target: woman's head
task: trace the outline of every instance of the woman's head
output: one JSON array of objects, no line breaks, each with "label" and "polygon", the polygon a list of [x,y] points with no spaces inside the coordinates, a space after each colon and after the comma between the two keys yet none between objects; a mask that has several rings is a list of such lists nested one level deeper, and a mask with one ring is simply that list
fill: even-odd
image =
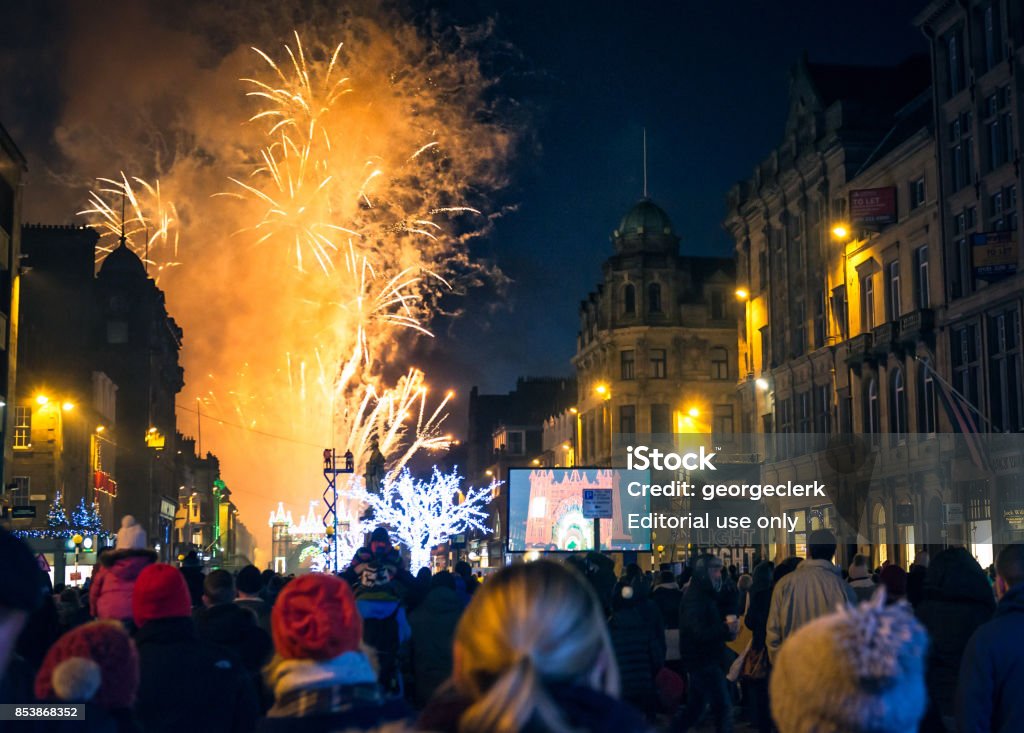
[{"label": "woman's head", "polygon": [[585,685],[615,696],[619,691],[619,675],[600,604],[588,584],[576,571],[556,562],[542,560],[535,563],[511,565],[496,573],[474,596],[457,628],[454,645],[455,661],[453,677],[457,691],[473,703],[460,720],[460,733],[511,733],[522,730],[531,719],[537,718],[551,732],[566,729],[556,707],[544,690],[545,683]]}]

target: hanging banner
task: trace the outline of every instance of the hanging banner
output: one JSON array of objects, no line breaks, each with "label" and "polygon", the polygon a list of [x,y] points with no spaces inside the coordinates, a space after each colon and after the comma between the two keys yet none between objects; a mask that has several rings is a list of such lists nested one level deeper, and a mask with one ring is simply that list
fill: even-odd
[{"label": "hanging banner", "polygon": [[897,219],[897,199],[895,187],[878,188],[854,190],[849,192],[849,204],[851,223],[855,225],[885,225],[895,223]]}]

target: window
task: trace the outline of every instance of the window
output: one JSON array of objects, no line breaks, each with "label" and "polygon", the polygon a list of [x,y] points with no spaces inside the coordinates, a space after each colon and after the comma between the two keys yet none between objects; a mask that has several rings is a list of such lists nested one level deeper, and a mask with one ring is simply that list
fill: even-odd
[{"label": "window", "polygon": [[1000,8],[998,2],[994,2],[984,9],[982,25],[984,38],[985,70],[990,70],[1003,59],[1003,44],[1000,20]]},{"label": "window", "polygon": [[974,324],[970,324],[953,330],[951,337],[951,357],[953,369],[953,387],[968,399],[971,405],[977,408],[980,404],[980,394],[979,385],[981,376],[980,371],[978,336],[978,327]]},{"label": "window", "polygon": [[918,429],[920,433],[932,434],[936,432],[936,402],[935,383],[931,368],[930,359],[924,358],[920,363],[918,374],[919,391],[918,410]]},{"label": "window", "polygon": [[715,347],[711,349],[712,379],[721,380],[725,380],[729,379],[728,351],[722,347]]},{"label": "window", "polygon": [[767,287],[768,277],[768,257],[766,251],[762,250],[758,254],[759,286],[761,290],[765,289]]},{"label": "window", "polygon": [[779,457],[785,458],[790,456],[790,449],[792,434],[792,399],[788,398],[777,401],[777,442],[776,444]]},{"label": "window", "polygon": [[1009,97],[1008,90],[1001,89],[986,98],[982,107],[985,117],[986,142],[989,170],[993,170],[1010,161],[1014,150],[1012,128],[1012,112],[1008,105]]},{"label": "window", "polygon": [[910,209],[913,210],[924,204],[926,192],[925,189],[925,178],[922,176],[911,182],[909,186],[909,197]]},{"label": "window", "polygon": [[887,289],[886,308],[886,320],[890,321],[898,319],[901,315],[900,298],[900,262],[898,260],[888,263],[886,270]]},{"label": "window", "polygon": [[945,40],[947,68],[947,91],[949,98],[955,95],[964,87],[964,71],[962,53],[962,29],[958,28],[948,35]]},{"label": "window", "polygon": [[915,249],[914,253],[915,273],[915,279],[914,296],[916,305],[918,309],[926,309],[930,307],[929,273],[928,252],[928,245],[923,245]]},{"label": "window", "polygon": [[1019,334],[1020,324],[1017,308],[1012,308],[988,316],[989,388],[991,415],[994,430],[1015,432],[1024,427],[1022,419],[1022,387],[1021,354]]},{"label": "window", "polygon": [[523,431],[509,431],[507,435],[507,453],[510,455],[523,455],[525,452],[524,435]]},{"label": "window", "polygon": [[725,298],[722,290],[716,288],[710,291],[710,318],[713,320],[724,320],[726,317]]},{"label": "window", "polygon": [[819,385],[814,388],[815,416],[814,432],[821,434],[827,434],[831,432],[831,414],[832,404],[830,387],[827,385]]},{"label": "window", "polygon": [[794,332],[793,351],[796,356],[803,354],[806,348],[807,339],[806,338],[807,321],[805,304],[802,300],[795,303],[795,315]]},{"label": "window", "polygon": [[768,326],[763,326],[759,328],[761,353],[761,371],[764,372],[770,368],[770,362],[769,358],[770,350],[770,336]]},{"label": "window", "polygon": [[30,498],[30,478],[25,476],[13,476],[8,496],[10,505],[13,506],[29,504]]},{"label": "window", "polygon": [[631,284],[626,284],[623,289],[623,313],[626,315],[634,315],[636,312],[636,293],[635,286]]},{"label": "window", "polygon": [[973,274],[971,270],[971,256],[968,242],[964,237],[954,241],[954,247],[952,269],[952,298],[966,297],[973,291]]},{"label": "window", "polygon": [[662,311],[661,285],[657,283],[651,283],[648,287],[648,311],[651,313],[661,313]]},{"label": "window", "polygon": [[668,404],[651,404],[651,432],[654,434],[667,434],[673,432],[670,419],[670,410]]},{"label": "window", "polygon": [[969,112],[964,112],[950,123],[949,129],[950,145],[950,180],[952,187],[952,191],[958,191],[971,183],[974,171],[972,146],[970,134],[971,116]]},{"label": "window", "polygon": [[836,328],[841,338],[845,340],[848,336],[848,325],[847,306],[846,285],[836,287],[832,291],[832,305]]},{"label": "window", "polygon": [[824,290],[819,290],[814,299],[813,348],[816,349],[822,348],[825,344],[826,338],[826,313],[825,294]]},{"label": "window", "polygon": [[796,395],[796,424],[797,454],[804,453],[807,449],[807,436],[812,430],[812,396],[810,391],[806,391]]},{"label": "window", "polygon": [[650,377],[654,379],[665,379],[667,362],[665,349],[650,349]]},{"label": "window", "polygon": [[891,381],[890,429],[892,433],[896,434],[896,440],[902,440],[904,435],[908,432],[907,419],[907,405],[904,378],[902,369],[897,368],[892,372]]},{"label": "window", "polygon": [[872,376],[868,381],[867,388],[865,392],[864,429],[865,433],[876,435],[880,432],[880,418],[877,380]]},{"label": "window", "polygon": [[713,422],[712,426],[713,440],[718,441],[729,441],[734,431],[734,427],[733,404],[720,404],[713,407]]},{"label": "window", "polygon": [[873,279],[872,275],[866,275],[861,280],[861,332],[867,332],[874,328],[874,302]]},{"label": "window", "polygon": [[635,350],[622,350],[620,353],[621,379],[624,380],[631,380],[635,379]]},{"label": "window", "polygon": [[15,418],[13,438],[13,447],[24,449],[31,447],[32,410],[31,407],[15,406]]},{"label": "window", "polygon": [[636,434],[636,407],[633,405],[622,405],[619,409],[619,432],[625,434]]}]

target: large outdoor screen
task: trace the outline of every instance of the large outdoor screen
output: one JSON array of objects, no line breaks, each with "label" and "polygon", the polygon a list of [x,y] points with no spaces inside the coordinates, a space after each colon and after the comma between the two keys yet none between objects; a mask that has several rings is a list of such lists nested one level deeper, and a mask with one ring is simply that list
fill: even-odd
[{"label": "large outdoor screen", "polygon": [[545,551],[580,552],[594,550],[594,520],[585,518],[583,513],[584,491],[588,489],[612,489],[612,518],[600,520],[600,551],[651,551],[651,529],[629,528],[629,514],[645,517],[650,513],[650,498],[645,496],[631,497],[625,488],[632,480],[650,484],[649,472],[606,468],[514,468],[509,470],[508,486],[509,516],[508,548],[510,552]]}]

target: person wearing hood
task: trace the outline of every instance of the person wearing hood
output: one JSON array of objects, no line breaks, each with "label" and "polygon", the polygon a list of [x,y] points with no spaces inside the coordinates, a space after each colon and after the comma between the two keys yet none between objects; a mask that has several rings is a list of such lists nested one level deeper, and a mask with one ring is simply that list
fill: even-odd
[{"label": "person wearing hood", "polygon": [[478,590],[459,623],[454,642],[454,666],[451,684],[439,690],[417,721],[417,730],[439,733],[532,733],[542,731],[585,731],[589,733],[645,733],[651,729],[634,709],[619,700],[620,678],[601,606],[589,583],[572,567],[548,560],[506,566],[492,575]]},{"label": "person wearing hood", "polygon": [[821,616],[834,612],[838,607],[856,603],[856,594],[842,578],[837,567],[831,562],[836,549],[836,538],[830,530],[820,529],[810,533],[807,546],[809,558],[799,563],[794,570],[779,581],[773,592],[767,627],[766,642],[770,660],[774,663],[776,654],[788,636],[805,624]]},{"label": "person wearing hood", "polygon": [[137,578],[144,568],[158,561],[157,553],[147,548],[145,531],[137,524],[131,515],[126,515],[122,520],[122,526],[117,535],[117,548],[100,553],[98,567],[89,591],[89,611],[93,618],[118,620],[130,625],[132,617],[132,595]]},{"label": "person wearing hood", "polygon": [[855,607],[844,607],[807,622],[787,638],[776,656],[770,684],[772,713],[779,733],[911,733],[916,730],[925,708],[924,662],[928,641],[926,632],[912,614],[909,604],[885,604],[885,591],[880,591],[872,600]]},{"label": "person wearing hood", "polygon": [[251,679],[237,657],[228,650],[198,639],[192,618],[189,591],[180,570],[166,564],[156,563],[148,566],[139,574],[133,596],[133,617],[138,630],[134,634],[139,656],[140,681],[135,711],[145,733],[172,733],[208,731],[212,733],[250,733],[254,728],[260,710]]},{"label": "person wearing hood", "polygon": [[262,688],[261,672],[264,665],[270,660],[273,649],[270,635],[259,626],[255,614],[250,610],[235,603],[235,583],[231,573],[223,569],[217,569],[207,575],[204,582],[203,608],[193,611],[193,617],[199,639],[229,649],[238,657],[249,674],[265,708],[270,706],[270,694],[265,694]]},{"label": "person wearing hood", "polygon": [[944,549],[930,562],[922,592],[923,598],[917,606],[916,615],[930,635],[931,643],[926,663],[926,682],[929,694],[930,706],[921,727],[921,733],[942,733],[953,728],[954,702],[961,662],[968,640],[977,628],[992,618],[996,606],[994,597],[984,572],[976,560],[964,547]]},{"label": "person wearing hood", "polygon": [[650,720],[656,712],[657,700],[655,684],[655,676],[664,664],[666,656],[664,624],[658,608],[648,597],[646,580],[636,565],[631,565],[616,587],[612,602],[612,613],[608,621],[609,631],[622,682],[621,698],[646,714]]},{"label": "person wearing hood", "polygon": [[976,629],[966,646],[959,673],[955,705],[956,729],[959,733],[1016,733],[1024,729],[1024,664],[1020,663],[1024,655],[1024,544],[1016,543],[1005,546],[999,553],[996,563],[996,592],[999,599],[994,617]]},{"label": "person wearing hood", "polygon": [[416,707],[423,708],[433,694],[451,674],[453,665],[452,645],[456,628],[465,607],[456,591],[454,578],[450,572],[442,571],[429,578],[430,589],[420,603],[410,612],[409,621],[411,629],[411,652],[414,687],[413,700]]},{"label": "person wearing hood", "polygon": [[122,625],[112,620],[89,622],[66,633],[51,647],[35,680],[35,695],[38,700],[53,703],[76,703],[85,705],[84,720],[62,722],[56,727],[82,731],[112,731],[118,733],[136,733],[139,729],[131,710],[139,687],[139,660],[135,645]]},{"label": "person wearing hood", "polygon": [[363,633],[362,622],[352,591],[344,581],[332,575],[312,573],[291,580],[281,592],[272,611],[273,644],[277,652],[266,673],[267,684],[273,690],[274,704],[256,729],[260,733],[326,733],[330,731],[378,731],[381,726],[406,720],[412,713],[402,699],[385,697],[377,682],[377,675],[361,644]]},{"label": "person wearing hood", "polygon": [[696,561],[691,580],[684,591],[680,608],[680,655],[683,668],[687,673],[687,704],[675,720],[673,729],[682,733],[697,724],[709,706],[714,717],[716,733],[732,733],[732,701],[722,665],[726,644],[738,632],[738,622],[727,623],[721,611],[723,582],[723,563],[720,558],[706,554]]},{"label": "person wearing hood", "polygon": [[848,569],[848,582],[850,587],[855,592],[857,602],[870,600],[877,587],[870,575],[868,567],[868,557],[857,553],[854,558]]}]

